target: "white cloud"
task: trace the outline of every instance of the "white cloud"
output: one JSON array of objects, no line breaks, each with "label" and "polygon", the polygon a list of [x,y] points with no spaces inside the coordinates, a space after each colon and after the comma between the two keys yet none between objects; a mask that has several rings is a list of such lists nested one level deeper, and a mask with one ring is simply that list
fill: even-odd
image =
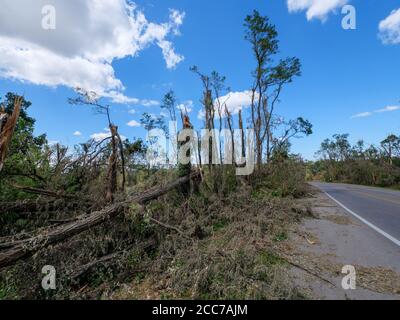
[{"label": "white cloud", "polygon": [[48,145],[51,146],[53,146],[59,144],[59,141],[54,140],[50,140],[49,142],[48,140]]},{"label": "white cloud", "polygon": [[351,0],[287,0],[288,9],[290,13],[302,11],[306,11],[307,20],[311,20],[315,18],[323,21],[326,20],[330,12],[334,11],[343,6],[347,4]]},{"label": "white cloud", "polygon": [[371,116],[374,114],[371,112],[364,112],[356,114],[351,117],[352,119],[357,118],[362,118]]},{"label": "white cloud", "polygon": [[178,105],[177,108],[179,110],[185,113],[191,113],[193,111],[194,105],[193,101],[191,100],[190,100],[183,102],[184,103]]},{"label": "white cloud", "polygon": [[104,132],[100,133],[95,133],[90,136],[93,139],[97,142],[98,142],[110,137],[111,136],[110,133]]},{"label": "white cloud", "polygon": [[[219,104],[222,108],[222,116],[224,117],[226,116],[225,111],[225,104],[230,114],[234,115],[238,114],[241,109],[247,108],[251,106],[252,98],[252,91],[248,90],[247,91],[237,92],[231,92],[226,95],[214,100],[214,105],[217,110]],[[198,113],[198,119],[203,120],[205,117],[205,113],[202,108]],[[255,99],[259,96],[256,94]],[[219,112],[216,112],[217,117]]]},{"label": "white cloud", "polygon": [[171,69],[175,68],[178,64],[184,60],[184,58],[182,55],[176,54],[172,44],[170,41],[162,40],[158,42],[158,45],[162,50],[163,55],[167,65],[167,68]]},{"label": "white cloud", "polygon": [[205,118],[205,111],[202,109],[200,109],[198,113],[197,118],[200,120],[204,120]]},{"label": "white cloud", "polygon": [[134,109],[130,109],[128,112],[128,113],[133,115],[136,114],[136,110]]},{"label": "white cloud", "polygon": [[355,115],[352,116],[351,119],[358,118],[362,118],[371,116],[375,113],[380,113],[391,112],[395,111],[400,110],[400,106],[386,106],[385,108],[379,109],[372,111],[359,113]]},{"label": "white cloud", "polygon": [[135,120],[132,120],[126,124],[130,127],[140,127],[141,125],[140,123]]},{"label": "white cloud", "polygon": [[215,101],[215,105],[218,105],[218,100],[219,100],[220,103],[223,107],[223,114],[225,114],[225,109],[224,105],[226,105],[229,112],[234,115],[239,113],[239,111],[250,106],[251,106],[252,98],[252,92],[250,91],[244,91],[242,92],[230,92],[230,93],[226,95],[221,97],[217,100]]},{"label": "white cloud", "polygon": [[[107,138],[111,137],[111,133],[109,128],[105,128],[104,131],[105,132],[95,133],[90,136],[90,137],[97,142],[99,142]],[[126,140],[127,138],[125,136],[121,135],[120,136],[122,140]]]},{"label": "white cloud", "polygon": [[[117,78],[111,63],[118,59],[137,56],[139,52],[153,44],[158,45],[161,49],[168,68],[174,68],[184,58],[176,53],[168,37],[179,35],[179,28],[182,24],[185,14],[175,10],[170,10],[169,21],[159,24],[148,21],[144,14],[133,4],[128,4],[128,0],[77,0],[73,1],[57,0],[2,0],[2,10],[0,10],[0,76],[9,79],[15,79],[35,84],[54,87],[65,86],[72,88],[79,87],[96,92],[103,97],[107,97],[118,103],[141,103],[138,99],[124,96],[124,84]],[[56,9],[56,30],[44,30],[41,25],[42,19],[41,10],[44,5],[53,5]]]},{"label": "white cloud", "polygon": [[125,96],[122,92],[118,92],[113,90],[113,91],[108,92],[105,94],[101,94],[111,99],[114,103],[127,104],[140,104],[141,100],[139,99]]},{"label": "white cloud", "polygon": [[379,36],[383,43],[386,44],[400,44],[400,8],[396,10],[393,10],[389,16],[387,18],[380,22],[379,27]]},{"label": "white cloud", "polygon": [[139,103],[143,106],[146,107],[155,107],[160,105],[160,102],[156,100],[143,100]]},{"label": "white cloud", "polygon": [[80,131],[75,131],[73,134],[73,135],[78,137],[83,135],[82,134]]},{"label": "white cloud", "polygon": [[398,110],[400,110],[400,106],[388,106],[382,109],[376,110],[375,112],[381,113],[386,112],[390,112]]}]

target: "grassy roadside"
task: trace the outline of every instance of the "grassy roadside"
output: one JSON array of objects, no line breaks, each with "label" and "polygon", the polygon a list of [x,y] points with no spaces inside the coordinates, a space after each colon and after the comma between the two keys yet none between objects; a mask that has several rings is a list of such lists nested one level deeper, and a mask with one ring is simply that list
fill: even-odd
[{"label": "grassy roadside", "polygon": [[[276,253],[278,247],[288,240],[288,231],[292,225],[298,223],[308,213],[303,210],[297,210],[296,200],[291,197],[276,197],[273,190],[262,187],[255,191],[242,185],[239,191],[232,194],[230,198],[223,200],[214,199],[207,212],[207,216],[198,217],[187,215],[180,226],[182,229],[197,222],[203,226],[203,237],[195,239],[186,239],[176,234],[171,233],[166,236],[166,240],[158,250],[146,273],[117,289],[103,294],[104,299],[300,299],[307,297],[293,285],[288,272],[289,265]],[[202,211],[201,207],[207,205],[197,197],[189,200],[188,207],[195,203],[195,207]]]},{"label": "grassy roadside", "polygon": [[[287,241],[289,229],[309,213],[303,208],[299,208],[297,198],[307,193],[301,163],[290,162],[277,164],[274,170],[250,181],[246,178],[234,178],[225,173],[222,192],[218,195],[210,187],[212,179],[206,176],[198,191],[186,198],[177,190],[152,202],[144,208],[133,205],[121,216],[59,245],[43,250],[33,257],[1,272],[0,277],[0,299],[159,299],[301,299],[307,296],[292,285],[288,272],[289,266],[277,253],[279,247]],[[42,278],[41,269],[45,265],[53,265],[57,270],[57,290],[46,292],[40,286]],[[172,180],[171,173],[160,172],[128,192],[139,192],[152,186]]]}]

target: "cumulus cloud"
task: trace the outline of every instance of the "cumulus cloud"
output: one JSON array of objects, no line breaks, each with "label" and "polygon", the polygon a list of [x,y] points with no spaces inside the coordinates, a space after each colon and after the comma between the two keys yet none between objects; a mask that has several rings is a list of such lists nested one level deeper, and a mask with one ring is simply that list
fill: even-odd
[{"label": "cumulus cloud", "polygon": [[386,44],[400,44],[400,8],[396,10],[393,10],[389,16],[379,23],[379,36],[383,43]]},{"label": "cumulus cloud", "polygon": [[[249,90],[246,91],[238,92],[231,92],[226,95],[219,98],[220,99],[215,99],[214,104],[217,109],[219,105],[222,107],[222,112],[223,112],[222,116],[225,117],[225,105],[229,112],[233,115],[238,114],[240,110],[251,106],[252,98],[252,92]],[[198,119],[202,120],[206,117],[203,109],[202,108],[198,113]],[[255,98],[257,99],[257,93]]]},{"label": "cumulus cloud", "polygon": [[146,107],[155,107],[160,105],[160,102],[156,100],[143,100],[139,103],[143,106]]},{"label": "cumulus cloud", "polygon": [[190,100],[183,102],[184,103],[178,105],[177,108],[179,110],[185,113],[191,113],[193,111],[194,105],[193,101],[191,100]]},{"label": "cumulus cloud", "polygon": [[54,146],[60,143],[58,142],[60,141],[55,140],[51,140],[49,141],[48,142],[49,147],[50,146]]},{"label": "cumulus cloud", "polygon": [[322,21],[326,20],[330,12],[334,11],[350,2],[350,0],[287,0],[288,8],[290,13],[295,12],[306,11],[307,20],[318,19],[322,20]]},{"label": "cumulus cloud", "polygon": [[[185,14],[176,10],[170,10],[169,21],[162,23],[150,22],[136,5],[125,0],[77,0],[73,1],[57,0],[2,0],[2,10],[0,10],[0,77],[14,79],[35,84],[54,87],[65,86],[72,88],[79,87],[99,93],[103,97],[107,97],[118,103],[141,103],[138,99],[124,96],[124,84],[116,76],[112,64],[114,60],[137,56],[139,52],[153,44],[160,47],[168,68],[173,69],[185,58],[175,52],[173,45],[169,37],[179,35],[179,28],[182,24]],[[56,10],[56,30],[46,30],[42,29],[42,8],[46,5],[52,5]]]},{"label": "cumulus cloud", "polygon": [[205,118],[205,111],[202,109],[200,109],[198,113],[197,118],[200,120],[204,120]]},{"label": "cumulus cloud", "polygon": [[391,112],[395,111],[400,110],[400,106],[386,106],[386,107],[372,111],[364,112],[356,114],[351,117],[351,119],[358,118],[370,117],[371,116],[375,113],[380,113]]},{"label": "cumulus cloud", "polygon": [[250,106],[252,101],[252,92],[250,91],[244,91],[242,92],[231,92],[228,94],[219,98],[219,99],[215,101],[215,105],[218,105],[218,100],[225,110],[224,104],[225,105],[226,105],[229,112],[234,115],[239,113],[239,111]]},{"label": "cumulus cloud", "polygon": [[83,135],[82,134],[80,131],[75,131],[73,134],[73,135],[78,137]]},{"label": "cumulus cloud", "polygon": [[140,123],[135,120],[132,120],[126,124],[130,127],[140,127],[141,125]]},{"label": "cumulus cloud", "polygon": [[[103,140],[111,137],[111,133],[110,129],[106,128],[105,128],[103,132],[97,133],[92,134],[90,137],[97,142],[99,142]],[[127,138],[125,136],[121,135],[120,136],[122,140],[126,140]]]}]

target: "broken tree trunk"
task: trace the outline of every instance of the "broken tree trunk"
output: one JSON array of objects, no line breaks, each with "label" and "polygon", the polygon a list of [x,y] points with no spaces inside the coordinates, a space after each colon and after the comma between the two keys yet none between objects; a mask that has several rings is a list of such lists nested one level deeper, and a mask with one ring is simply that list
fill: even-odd
[{"label": "broken tree trunk", "polygon": [[117,127],[113,125],[110,125],[111,139],[111,146],[112,148],[109,163],[107,175],[107,180],[106,201],[111,204],[114,200],[114,195],[117,189]]},{"label": "broken tree trunk", "polygon": [[239,110],[239,126],[241,134],[241,152],[242,158],[246,158],[245,141],[244,133],[244,129],[242,115],[242,110]]},{"label": "broken tree trunk", "polygon": [[45,230],[40,234],[28,239],[16,242],[14,246],[4,251],[0,251],[0,269],[14,264],[19,260],[30,257],[39,250],[48,246],[60,243],[93,227],[103,223],[117,216],[133,203],[145,204],[147,202],[157,198],[199,176],[199,172],[195,172],[188,176],[180,178],[164,186],[152,189],[138,195],[130,197],[123,202],[113,204],[99,211],[79,217],[76,221]]},{"label": "broken tree trunk", "polygon": [[16,97],[14,103],[14,109],[12,115],[9,117],[3,117],[6,118],[5,124],[1,126],[0,137],[0,172],[4,165],[9,145],[11,142],[14,131],[19,118],[23,97]]},{"label": "broken tree trunk", "polygon": [[[192,167],[190,162],[187,164],[182,164],[179,160],[178,169],[178,173],[179,177],[185,177],[190,175]],[[191,188],[191,181],[189,180],[185,183],[180,186],[180,192],[186,197],[190,196]],[[190,122],[189,116],[185,115],[183,117],[183,129],[192,129],[193,127]],[[189,142],[191,138],[187,137],[186,141],[178,144],[180,149],[184,144]],[[189,149],[186,154],[186,155],[189,159],[191,155]]]},{"label": "broken tree trunk", "polygon": [[12,187],[27,193],[39,195],[54,198],[75,199],[79,199],[79,197],[75,195],[66,194],[65,192],[61,192],[48,190],[36,188],[20,186],[15,184],[11,184]]},{"label": "broken tree trunk", "polygon": [[123,142],[120,135],[117,130],[117,135],[119,143],[119,147],[121,160],[122,178],[121,187],[121,191],[123,192],[125,191],[126,179],[126,167],[124,151]]}]

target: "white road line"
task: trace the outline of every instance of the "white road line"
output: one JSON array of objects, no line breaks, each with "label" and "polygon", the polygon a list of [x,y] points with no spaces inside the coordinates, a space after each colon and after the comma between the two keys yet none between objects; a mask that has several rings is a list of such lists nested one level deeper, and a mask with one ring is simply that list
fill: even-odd
[{"label": "white road line", "polygon": [[395,244],[400,247],[400,241],[395,238],[376,226],[371,223],[354,212],[348,208],[340,202],[327,193],[328,192],[323,191],[326,195],[344,209],[352,215],[382,235],[386,238],[391,241]]}]

